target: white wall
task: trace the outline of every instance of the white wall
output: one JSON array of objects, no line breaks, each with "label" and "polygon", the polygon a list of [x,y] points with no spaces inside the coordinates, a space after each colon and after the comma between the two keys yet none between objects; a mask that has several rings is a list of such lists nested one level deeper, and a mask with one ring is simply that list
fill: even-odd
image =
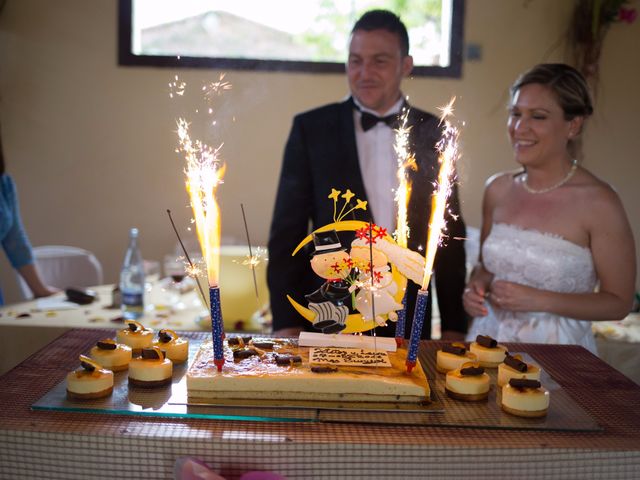
[{"label": "white wall", "polygon": [[[176,107],[168,98],[168,84],[176,70],[117,66],[117,2],[113,0],[9,0],[0,14],[0,119],[8,171],[18,183],[23,218],[33,244],[71,244],[93,250],[104,264],[106,281],[115,281],[126,246],[128,227],[140,227],[144,257],[159,260],[174,248],[175,239],[165,212],[170,207],[181,229],[186,229],[191,217],[183,181],[183,160],[174,152]],[[409,78],[404,87],[413,104],[432,111],[457,94],[457,116],[467,123],[463,133],[464,156],[460,164],[463,213],[469,225],[479,225],[483,183],[494,172],[514,167],[505,132],[507,88],[519,73],[538,62],[563,60],[563,47],[556,48],[567,27],[573,1],[467,0],[465,40],[483,46],[482,60],[465,63],[462,79]],[[331,74],[227,72],[226,78],[234,85],[219,104],[218,119],[224,144],[221,156],[229,163],[225,183],[220,190],[223,213],[223,235],[230,242],[245,243],[239,203],[245,206],[254,243],[266,243],[283,147],[294,113],[342,98],[347,92],[344,76]],[[627,52],[640,42],[640,23],[614,25],[605,43],[597,112],[587,132],[585,165],[617,187],[632,222],[637,244],[640,237],[640,202],[635,186],[640,170],[636,157],[640,147],[636,118],[640,105],[637,83],[640,76],[640,55]],[[14,277],[5,257],[0,255],[0,280],[8,302],[20,299]],[[190,86],[219,78],[220,70],[182,70],[177,72]]]}]

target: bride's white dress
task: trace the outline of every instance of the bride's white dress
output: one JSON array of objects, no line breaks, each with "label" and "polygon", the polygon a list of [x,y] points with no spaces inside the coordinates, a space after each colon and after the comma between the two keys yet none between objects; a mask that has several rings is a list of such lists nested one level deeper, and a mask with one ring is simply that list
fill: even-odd
[{"label": "bride's white dress", "polygon": [[[490,233],[482,247],[483,262],[486,269],[494,274],[494,280],[504,280],[546,290],[567,293],[584,293],[594,291],[597,279],[590,250],[573,243],[559,236],[534,230],[526,229],[507,224],[498,223],[493,225]],[[532,343],[578,344],[597,354],[595,341],[589,321],[581,321],[544,312],[516,312],[503,310],[486,303],[489,309],[489,316],[474,319],[466,340],[474,340],[478,334],[488,335],[501,341]]]}]

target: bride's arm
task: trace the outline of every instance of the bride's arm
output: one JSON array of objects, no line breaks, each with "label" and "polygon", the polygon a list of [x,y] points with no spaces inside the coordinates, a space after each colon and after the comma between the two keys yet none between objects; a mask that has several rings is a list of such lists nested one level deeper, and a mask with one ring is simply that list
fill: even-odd
[{"label": "bride's arm", "polygon": [[493,276],[484,266],[482,260],[482,245],[490,233],[493,222],[493,211],[495,207],[496,197],[496,191],[499,187],[500,180],[498,176],[488,179],[483,197],[482,210],[482,222],[480,234],[480,247],[479,251],[478,262],[473,269],[463,294],[463,304],[466,312],[473,317],[479,317],[486,316],[488,313],[485,303],[485,299],[490,287]]},{"label": "bride's arm", "polygon": [[599,283],[599,290],[593,293],[571,294],[546,291],[507,282],[497,281],[492,284],[490,298],[491,302],[504,309],[515,311],[543,311],[581,320],[617,320],[625,317],[632,307],[635,284],[636,268],[635,244],[630,226],[623,207],[616,193],[610,187],[600,189],[587,205],[589,222],[590,247]]}]

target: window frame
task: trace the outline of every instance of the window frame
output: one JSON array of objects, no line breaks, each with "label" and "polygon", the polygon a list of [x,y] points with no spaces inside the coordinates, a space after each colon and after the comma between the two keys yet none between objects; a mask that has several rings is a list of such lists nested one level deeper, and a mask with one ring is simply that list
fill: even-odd
[{"label": "window frame", "polygon": [[[231,70],[291,72],[310,73],[345,73],[345,63],[254,59],[226,58],[175,56],[136,55],[132,51],[132,0],[119,0],[118,15],[118,65],[123,66],[136,66],[170,68],[197,68]],[[460,78],[462,73],[464,35],[464,22],[465,0],[453,0],[452,7],[452,19],[450,43],[450,65],[446,67],[436,66],[415,66],[412,71],[412,76]]]}]

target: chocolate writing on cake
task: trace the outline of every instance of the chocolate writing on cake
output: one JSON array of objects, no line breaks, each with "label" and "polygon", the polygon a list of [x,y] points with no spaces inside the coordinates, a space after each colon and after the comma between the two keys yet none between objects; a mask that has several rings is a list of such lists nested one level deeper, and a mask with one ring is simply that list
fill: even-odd
[{"label": "chocolate writing on cake", "polygon": [[392,367],[386,351],[352,348],[322,347],[310,348],[309,357],[310,364],[333,365],[360,366],[371,366]]},{"label": "chocolate writing on cake", "polygon": [[322,374],[333,373],[337,372],[339,370],[335,367],[327,366],[314,366],[309,370],[314,373]]}]

